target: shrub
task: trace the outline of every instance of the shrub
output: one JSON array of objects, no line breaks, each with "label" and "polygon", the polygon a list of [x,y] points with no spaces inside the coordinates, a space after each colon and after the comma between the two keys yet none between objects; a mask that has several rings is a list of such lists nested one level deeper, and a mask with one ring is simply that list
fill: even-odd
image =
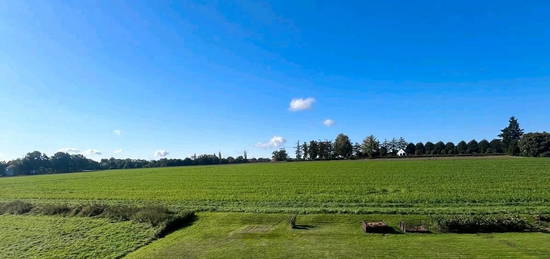
[{"label": "shrub", "polygon": [[72,210],[68,205],[50,204],[41,204],[34,208],[35,212],[40,214],[47,215],[66,215],[70,214]]},{"label": "shrub", "polygon": [[87,205],[82,205],[74,208],[70,214],[71,216],[90,217],[94,217],[99,216],[105,211],[107,207],[105,205],[95,204],[91,204]]},{"label": "shrub", "polygon": [[131,220],[133,215],[139,210],[138,208],[125,206],[112,206],[110,207],[106,207],[101,215],[103,217],[118,221],[124,221]]},{"label": "shrub", "polygon": [[158,226],[163,223],[170,219],[173,213],[166,208],[158,206],[150,206],[148,207],[144,207],[137,210],[131,217],[131,219],[137,222],[144,223],[148,223],[154,226]]},{"label": "shrub", "polygon": [[33,207],[32,204],[26,202],[20,201],[15,201],[6,203],[0,205],[0,214],[5,214],[5,213],[17,215],[27,213],[31,211]]},{"label": "shrub", "polygon": [[474,216],[463,215],[459,216],[440,217],[435,220],[439,226],[441,232],[460,233],[479,233],[502,232],[518,232],[531,231],[535,229],[525,218],[514,215],[506,215],[496,216],[492,215],[484,216]]}]

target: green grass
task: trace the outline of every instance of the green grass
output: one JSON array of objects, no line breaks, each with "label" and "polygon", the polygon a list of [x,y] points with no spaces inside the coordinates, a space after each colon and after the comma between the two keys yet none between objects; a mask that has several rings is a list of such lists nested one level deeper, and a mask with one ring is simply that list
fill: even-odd
[{"label": "green grass", "polygon": [[359,221],[366,219],[376,220],[383,219],[390,224],[397,225],[400,219],[422,219],[422,216],[376,215],[343,215],[334,214],[298,216],[298,224],[314,225],[312,229],[304,230],[291,230],[287,221],[288,215],[276,214],[215,213],[201,213],[198,220],[194,225],[176,232],[130,254],[128,258],[366,258],[388,257],[392,258],[547,258],[550,253],[550,234],[534,233],[472,234],[399,234],[387,235],[362,233]]},{"label": "green grass", "polygon": [[96,202],[133,204],[131,203],[160,203],[183,209],[253,212],[286,212],[295,211],[315,213],[436,213],[472,212],[489,213],[508,212],[530,213],[550,211],[550,159],[538,158],[491,158],[483,159],[377,161],[344,161],[233,165],[103,171],[99,172],[7,178],[0,179],[0,200],[12,200],[19,199],[37,202]]},{"label": "green grass", "polygon": [[0,215],[0,258],[118,258],[150,242],[154,238],[155,229],[146,224],[141,224],[130,221],[120,222],[111,222],[105,219],[77,217],[42,216],[22,215],[18,216],[8,215]]}]

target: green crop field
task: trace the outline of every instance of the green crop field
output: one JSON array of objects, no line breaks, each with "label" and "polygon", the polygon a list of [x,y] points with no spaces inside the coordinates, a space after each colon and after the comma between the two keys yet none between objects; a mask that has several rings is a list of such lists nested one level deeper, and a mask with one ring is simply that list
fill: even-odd
[{"label": "green crop field", "polygon": [[146,244],[153,239],[156,230],[146,224],[135,223],[131,221],[121,222],[112,222],[102,219],[75,217],[39,216],[23,215],[19,216],[7,215],[0,215],[0,258],[81,258],[85,257],[92,258],[118,258]]},{"label": "green crop field", "polygon": [[[530,216],[540,213],[550,213],[550,158],[494,158],[446,159],[434,160],[378,160],[276,163],[142,169],[0,178],[0,202],[19,200],[32,203],[79,204],[98,203],[132,205],[164,204],[174,210],[202,210],[194,223],[153,242],[155,229],[151,226],[131,221],[116,222],[101,218],[42,216],[31,213],[23,215],[0,215],[0,258],[56,257],[74,257],[115,258],[128,254],[132,258],[239,258],[362,257],[420,257],[424,258],[461,257],[547,257],[550,235],[546,233],[459,234],[421,234],[369,235],[361,232],[359,221],[367,219],[383,220],[395,226],[402,219],[426,219],[436,214],[491,213],[517,213]],[[293,213],[299,213],[298,223],[312,225],[310,229],[298,230],[290,229],[287,220]]]},{"label": "green crop field", "polygon": [[97,202],[130,204],[135,203],[160,203],[183,209],[256,212],[364,213],[407,213],[520,212],[524,213],[549,212],[550,201],[550,159],[522,158],[493,158],[481,159],[378,161],[344,161],[233,165],[103,171],[99,172],[7,178],[0,179],[0,200],[8,201],[17,199],[35,202]]}]

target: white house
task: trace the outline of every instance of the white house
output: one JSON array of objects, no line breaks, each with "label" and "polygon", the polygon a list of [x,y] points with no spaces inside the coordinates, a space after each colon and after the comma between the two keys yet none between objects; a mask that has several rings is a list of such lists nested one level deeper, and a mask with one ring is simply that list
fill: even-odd
[{"label": "white house", "polygon": [[401,149],[397,152],[397,156],[401,156],[399,157],[406,156],[407,155],[405,151],[406,150]]}]

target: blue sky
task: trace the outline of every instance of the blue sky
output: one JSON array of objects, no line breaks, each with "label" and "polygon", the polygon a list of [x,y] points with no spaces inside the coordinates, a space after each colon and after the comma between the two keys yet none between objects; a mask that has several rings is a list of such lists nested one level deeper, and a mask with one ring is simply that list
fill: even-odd
[{"label": "blue sky", "polygon": [[[90,158],[123,157],[154,159],[156,151],[166,150],[169,157],[183,157],[198,153],[218,153],[236,156],[246,149],[251,156],[268,156],[274,148],[266,143],[276,135],[287,141],[282,145],[290,149],[297,140],[332,139],[342,131],[358,142],[371,133],[380,138],[404,137],[409,141],[455,141],[495,137],[511,116],[517,116],[526,131],[550,131],[550,1],[363,1],[340,3],[336,1],[250,1],[29,1],[9,0],[0,2],[0,147],[0,160],[13,159],[35,149],[51,154],[61,149],[72,148],[89,153],[102,152]],[[315,98],[309,109],[292,111],[288,105],[295,98]],[[328,118],[335,124],[327,128],[322,122]]]}]

